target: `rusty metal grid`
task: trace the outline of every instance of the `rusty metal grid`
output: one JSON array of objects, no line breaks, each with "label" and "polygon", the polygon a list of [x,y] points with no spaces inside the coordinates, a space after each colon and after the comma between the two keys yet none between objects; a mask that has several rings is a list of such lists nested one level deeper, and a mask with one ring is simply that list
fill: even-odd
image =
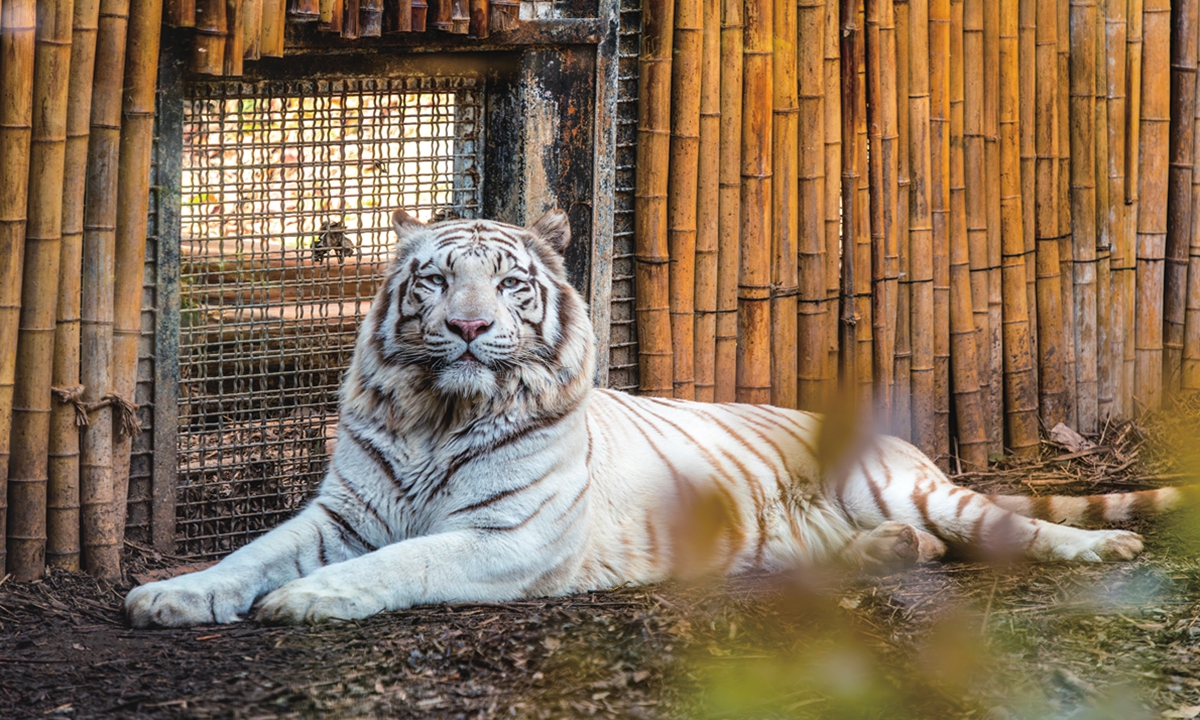
[{"label": "rusty metal grid", "polygon": [[358,324],[365,314],[393,247],[390,213],[399,206],[425,221],[453,217],[477,217],[481,202],[483,81],[470,77],[392,79],[353,78],[263,82],[220,81],[187,83],[184,102],[181,210],[177,553],[193,557],[216,557],[236,549],[293,514],[319,485],[336,438],[337,389],[352,355]]},{"label": "rusty metal grid", "polygon": [[641,13],[639,0],[620,0],[620,18],[618,34],[618,76],[616,172],[614,205],[611,310],[611,333],[609,359],[609,385],[613,388],[636,391],[638,383],[637,337],[634,308],[634,207],[638,82],[638,57],[640,50]]}]

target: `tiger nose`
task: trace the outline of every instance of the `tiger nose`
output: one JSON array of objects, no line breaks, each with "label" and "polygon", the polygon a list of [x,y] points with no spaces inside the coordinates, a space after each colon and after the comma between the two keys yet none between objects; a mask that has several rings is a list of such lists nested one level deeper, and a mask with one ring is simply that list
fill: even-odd
[{"label": "tiger nose", "polygon": [[468,320],[458,319],[449,319],[446,321],[451,332],[460,336],[468,343],[472,342],[475,338],[487,331],[494,324],[490,321],[479,319]]}]

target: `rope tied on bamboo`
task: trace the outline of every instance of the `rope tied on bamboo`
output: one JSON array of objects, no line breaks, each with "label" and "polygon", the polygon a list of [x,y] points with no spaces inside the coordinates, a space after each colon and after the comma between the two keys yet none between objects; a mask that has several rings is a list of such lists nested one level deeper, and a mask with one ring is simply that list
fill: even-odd
[{"label": "rope tied on bamboo", "polygon": [[65,388],[51,387],[52,394],[60,403],[73,405],[75,412],[76,426],[81,428],[90,426],[90,413],[106,407],[114,407],[118,415],[118,430],[122,436],[132,437],[142,430],[137,415],[138,405],[115,394],[107,394],[98,401],[91,403],[83,401],[84,385],[76,385]]}]

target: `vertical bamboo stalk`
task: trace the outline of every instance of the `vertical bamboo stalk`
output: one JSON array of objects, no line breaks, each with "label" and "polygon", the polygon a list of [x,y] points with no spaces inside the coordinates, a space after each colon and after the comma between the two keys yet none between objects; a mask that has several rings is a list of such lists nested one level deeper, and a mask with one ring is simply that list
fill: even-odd
[{"label": "vertical bamboo stalk", "polygon": [[[99,6],[99,0],[78,0],[74,2],[63,177],[59,288],[52,380],[54,387],[66,389],[78,386],[80,381],[80,320],[82,243],[91,100]],[[72,404],[56,401],[52,407],[48,453],[47,528],[47,561],[50,565],[76,571],[80,569],[80,434]]]},{"label": "vertical bamboo stalk", "polygon": [[470,34],[479,39],[486,39],[490,33],[489,5],[488,0],[470,0],[469,6],[470,22]]},{"label": "vertical bamboo stalk", "polygon": [[195,23],[195,0],[168,0],[166,4],[164,15],[164,22],[173,27],[194,27]]},{"label": "vertical bamboo stalk", "polygon": [[[161,0],[131,0],[126,59],[119,155],[120,173],[118,184],[115,243],[113,354],[113,392],[131,404],[135,401],[139,341],[141,333],[142,295],[150,188],[151,152],[154,136],[155,96],[157,84]],[[114,437],[113,460],[114,499],[116,506],[117,537],[123,540],[129,476],[132,436],[126,432],[118,432]]]},{"label": "vertical bamboo stalk", "polygon": [[674,398],[694,400],[694,304],[696,253],[697,174],[699,145],[702,20],[700,0],[676,0],[672,57],[671,126],[667,208],[668,216],[668,249],[670,256],[669,272]]},{"label": "vertical bamboo stalk", "polygon": [[853,230],[855,261],[855,333],[858,345],[856,355],[857,363],[858,394],[863,412],[870,413],[875,405],[875,391],[873,338],[874,332],[872,281],[873,253],[870,208],[870,176],[868,165],[867,89],[865,39],[865,9],[863,0],[856,0],[855,26],[859,35],[857,45],[859,55],[854,59],[859,77],[856,116],[856,203],[857,213]]},{"label": "vertical bamboo stalk", "polygon": [[1058,20],[1058,78],[1059,180],[1059,223],[1058,236],[1060,260],[1060,281],[1062,288],[1062,310],[1064,341],[1064,371],[1066,378],[1067,424],[1072,427],[1078,427],[1077,403],[1074,279],[1074,246],[1072,241],[1071,194],[1071,137],[1070,86],[1070,0],[1057,0]]},{"label": "vertical bamboo stalk", "polygon": [[798,238],[798,329],[797,394],[798,406],[805,410],[819,410],[823,406],[828,351],[827,332],[824,225],[825,219],[825,145],[826,137],[824,99],[824,41],[826,16],[824,0],[800,0],[797,15],[799,138],[798,194],[799,198]]},{"label": "vertical bamboo stalk", "polygon": [[229,77],[241,76],[243,72],[243,62],[245,54],[245,43],[244,45],[246,15],[243,9],[243,0],[226,0],[226,10],[228,30],[225,40],[223,67],[223,75]]},{"label": "vertical bamboo stalk", "polygon": [[1035,359],[1033,372],[1035,385],[1039,384],[1038,373],[1038,317],[1036,207],[1037,148],[1035,139],[1037,98],[1036,87],[1036,50],[1037,46],[1036,27],[1037,0],[1018,0],[1019,21],[1018,42],[1019,69],[1019,113],[1021,169],[1022,221],[1026,270],[1027,294],[1027,310],[1031,351]]},{"label": "vertical bamboo stalk", "polygon": [[826,0],[826,32],[824,40],[825,148],[825,271],[828,327],[826,336],[829,352],[826,369],[828,401],[835,397],[838,384],[839,353],[841,332],[839,302],[842,248],[841,243],[841,222],[842,218],[841,191],[842,148],[841,129],[840,0]]},{"label": "vertical bamboo stalk", "polygon": [[[221,76],[225,62],[226,39],[228,28],[227,5],[226,0],[197,0],[196,6],[195,35],[193,41],[193,50],[190,70],[195,73]],[[282,42],[282,29],[280,40]]]},{"label": "vertical bamboo stalk", "polygon": [[894,3],[895,27],[895,61],[897,124],[897,186],[898,190],[896,215],[898,270],[899,280],[896,287],[894,370],[895,385],[892,395],[892,411],[889,431],[906,440],[912,440],[912,388],[911,379],[912,345],[910,329],[911,325],[910,216],[910,197],[912,188],[910,152],[909,55],[909,4],[907,0]]},{"label": "vertical bamboo stalk", "polygon": [[[425,32],[427,23],[428,7],[426,0],[410,0],[410,28],[411,32]],[[502,5],[502,12],[493,12],[491,19],[493,30],[500,29],[496,25],[504,25],[503,29],[509,29],[516,24],[515,16],[518,9],[513,7],[514,3],[519,6],[518,0],[510,0]]]},{"label": "vertical bamboo stalk", "polygon": [[713,402],[715,398],[715,360],[720,234],[719,196],[721,99],[720,93],[721,69],[721,11],[720,0],[702,0],[703,27],[699,119],[699,154],[697,172],[697,213],[694,344],[695,400]]},{"label": "vertical bamboo stalk", "polygon": [[772,93],[772,203],[774,210],[771,241],[771,275],[772,287],[770,309],[771,335],[771,404],[783,407],[797,407],[797,342],[799,212],[799,118],[797,36],[798,31],[796,0],[774,0],[773,14]]},{"label": "vertical bamboo stalk", "polygon": [[887,420],[890,416],[894,377],[896,290],[899,272],[896,217],[897,209],[897,138],[894,10],[891,0],[868,0],[866,7],[867,120],[869,130],[870,220],[871,304],[874,389],[877,417]]},{"label": "vertical bamboo stalk", "polygon": [[950,171],[949,259],[951,368],[959,458],[968,469],[984,469],[987,465],[989,448],[985,422],[985,398],[979,386],[978,334],[974,322],[967,233],[963,139],[964,127],[963,4],[962,0],[951,0],[949,42],[950,125],[949,129]]},{"label": "vertical bamboo stalk", "polygon": [[853,0],[841,0],[839,9],[841,128],[842,151],[841,166],[842,228],[841,243],[842,249],[840,303],[840,346],[838,375],[841,389],[848,398],[857,393],[858,355],[859,348],[856,325],[856,271],[855,233],[858,225],[858,150],[857,135],[858,131],[859,87],[858,58],[861,52],[861,29],[858,24],[857,3]]},{"label": "vertical bamboo stalk", "polygon": [[1074,344],[1076,351],[1076,381],[1077,429],[1083,433],[1093,434],[1099,431],[1096,307],[1096,245],[1098,234],[1096,223],[1095,122],[1096,0],[1070,0],[1070,54],[1069,59],[1070,145],[1071,227],[1073,252]]},{"label": "vertical bamboo stalk", "polygon": [[1197,43],[1197,26],[1199,2],[1195,0],[1181,0],[1175,3],[1171,26],[1171,52],[1169,162],[1164,282],[1163,390],[1169,395],[1177,394],[1180,388],[1185,312],[1187,275],[1187,257],[1191,240],[1193,136],[1196,99]]},{"label": "vertical bamboo stalk", "polygon": [[[7,0],[0,10],[0,102],[0,347],[10,348],[10,352],[0,353],[0,537],[8,538],[13,529],[7,529],[7,514],[27,514],[26,508],[8,505],[9,444],[12,421],[17,356],[11,349],[17,344],[21,309],[24,244],[25,239],[32,114],[36,12],[34,0]],[[6,551],[0,548],[0,561],[6,557]]]},{"label": "vertical bamboo stalk", "polygon": [[430,23],[434,29],[446,32],[450,32],[453,26],[452,17],[452,0],[431,0],[430,7]]},{"label": "vertical bamboo stalk", "polygon": [[639,60],[639,111],[635,205],[636,312],[639,335],[639,373],[641,392],[652,395],[671,396],[673,389],[669,279],[668,222],[667,197],[669,168],[671,79],[674,0],[651,0],[643,5],[642,51]]},{"label": "vertical bamboo stalk", "polygon": [[[289,6],[287,12],[288,19],[297,23],[318,22],[320,17],[320,11],[319,0],[289,0]],[[364,0],[363,6],[369,3],[376,3],[382,9],[382,0]],[[233,18],[229,16],[228,20],[232,24]]]},{"label": "vertical bamboo stalk", "polygon": [[1132,367],[1131,317],[1126,310],[1130,307],[1126,280],[1132,278],[1132,255],[1127,208],[1124,200],[1126,137],[1126,0],[1107,0],[1105,9],[1106,55],[1106,103],[1108,142],[1106,169],[1109,198],[1105,219],[1106,231],[1111,241],[1110,274],[1111,295],[1108,307],[1112,332],[1110,353],[1114,377],[1113,413],[1120,419],[1131,415]]},{"label": "vertical bamboo stalk", "polygon": [[1170,85],[1169,60],[1171,7],[1170,0],[1147,0],[1144,7],[1143,22],[1143,40],[1142,91],[1139,146],[1139,167],[1137,228],[1136,373],[1135,397],[1147,409],[1156,409],[1161,405],[1163,356],[1163,285],[1167,216],[1167,193],[1170,110]]},{"label": "vertical bamboo stalk", "polygon": [[772,175],[771,155],[772,147],[771,104],[773,93],[772,72],[773,0],[746,0],[745,5],[745,23],[743,43],[743,94],[741,180],[741,241],[738,302],[738,328],[737,397],[739,402],[768,403],[771,397],[770,285],[771,281]]},{"label": "vertical bamboo stalk", "polygon": [[[978,340],[979,383],[986,396],[991,392],[989,371],[991,363],[990,346],[989,281],[988,224],[986,216],[989,198],[985,181],[985,142],[984,123],[985,105],[984,0],[965,0],[963,7],[963,35],[961,57],[963,76],[963,152],[965,195],[965,233],[967,238],[973,320]],[[987,428],[990,440],[992,428],[990,423]],[[990,412],[985,422],[991,423]]]},{"label": "vertical bamboo stalk", "polygon": [[[81,365],[81,380],[85,388],[84,401],[97,402],[112,392],[113,279],[115,271],[115,233],[121,116],[121,92],[124,70],[129,0],[101,0],[95,71],[93,83],[83,246],[81,356],[87,360]],[[113,422],[110,408],[96,410],[83,437],[81,465],[81,513],[84,559],[86,570],[97,577],[119,577],[122,540],[117,534],[117,514],[125,511],[116,505],[113,469]]]},{"label": "vertical bamboo stalk", "polygon": [[[1190,244],[1188,254],[1185,320],[1183,348],[1181,363],[1181,391],[1190,394],[1200,390],[1200,186],[1200,138],[1194,135],[1200,133],[1200,103],[1194,103],[1196,115],[1193,120],[1192,195]],[[1200,85],[1200,73],[1195,79]],[[1194,91],[1200,94],[1200,86]]]},{"label": "vertical bamboo stalk", "polygon": [[59,273],[64,152],[73,0],[59,0],[40,3],[33,75],[32,132],[29,166],[28,222],[26,228],[21,317],[17,356],[9,479],[10,524],[8,528],[9,570],[19,580],[28,581],[42,576],[45,567],[48,459],[51,401],[51,372],[53,364],[57,289]]},{"label": "vertical bamboo stalk", "polygon": [[950,365],[949,211],[950,138],[949,133],[949,33],[950,9],[949,0],[929,0],[929,19],[930,152],[931,158],[930,195],[932,222],[934,365],[934,393],[935,441],[933,457],[937,458],[944,469],[948,468],[950,423],[950,394],[951,388]]},{"label": "vertical bamboo stalk", "polygon": [[1037,390],[1026,303],[1027,298],[1025,234],[1020,227],[1024,220],[1021,172],[1023,168],[1019,138],[1022,134],[1020,119],[1021,82],[1019,21],[1020,9],[1018,0],[999,0],[999,132],[1002,220],[1001,236],[1004,244],[1002,278],[1004,284],[1003,303],[1003,331],[1006,427],[1009,447],[1019,456],[1034,456],[1039,449]]},{"label": "vertical bamboo stalk", "polygon": [[715,365],[715,398],[717,402],[731,402],[736,398],[737,334],[737,296],[741,227],[740,190],[743,65],[743,6],[741,0],[722,0],[720,111],[719,227],[716,360]]},{"label": "vertical bamboo stalk", "polygon": [[1096,356],[1098,383],[1097,397],[1098,419],[1101,424],[1113,419],[1116,380],[1116,368],[1112,354],[1112,318],[1111,311],[1112,293],[1111,270],[1112,242],[1111,229],[1108,223],[1110,200],[1108,173],[1109,143],[1108,131],[1107,80],[1108,72],[1106,6],[1109,0],[1098,0],[1095,27],[1095,86],[1094,90],[1096,215],[1097,238],[1095,243],[1096,261],[1096,303],[1097,351]]},{"label": "vertical bamboo stalk", "polygon": [[1067,389],[1065,372],[1063,310],[1059,255],[1059,194],[1058,39],[1057,7],[1051,3],[1039,3],[1037,8],[1036,89],[1036,143],[1037,157],[1036,172],[1037,302],[1039,405],[1043,425],[1049,428],[1067,419]]},{"label": "vertical bamboo stalk", "polygon": [[[242,7],[243,16],[242,27],[242,43],[244,50],[243,59],[252,61],[261,59],[262,20],[263,0],[243,0]],[[322,29],[326,29],[328,23],[326,8],[332,8],[332,0],[326,0],[322,4]],[[328,17],[333,16],[330,11]]]},{"label": "vertical bamboo stalk", "polygon": [[[1124,194],[1126,204],[1137,203],[1140,183],[1139,154],[1141,128],[1144,38],[1144,0],[1128,0],[1128,13],[1126,23],[1126,105],[1125,186]],[[1131,220],[1136,227],[1136,211],[1132,211]]]},{"label": "vertical bamboo stalk", "polygon": [[983,0],[983,88],[984,186],[984,215],[986,219],[987,285],[985,299],[973,298],[974,306],[986,305],[988,314],[987,330],[978,341],[980,370],[979,385],[984,396],[985,428],[989,442],[988,454],[1003,454],[1002,257],[999,146],[999,7],[998,2]]},{"label": "vertical bamboo stalk", "polygon": [[[490,0],[491,9],[490,14],[490,26],[492,32],[508,31],[516,28],[519,23],[519,13],[521,4],[519,0]],[[719,7],[714,22],[718,23],[718,34],[720,18]]]},{"label": "vertical bamboo stalk", "polygon": [[[344,12],[344,5],[342,0],[322,0],[321,2],[318,28],[322,31],[341,34]],[[264,37],[267,23],[266,16],[272,0],[256,0],[261,3],[259,26],[260,24],[260,48],[265,41]]]},{"label": "vertical bamboo stalk", "polygon": [[[286,22],[286,7],[285,0],[262,0],[262,15],[260,25],[261,30],[260,45],[260,56],[265,57],[282,57],[284,52],[284,30]],[[330,31],[340,31],[342,27],[344,8],[336,1],[330,27]]]},{"label": "vertical bamboo stalk", "polygon": [[930,149],[930,64],[928,4],[919,0],[909,3],[909,102],[910,124],[909,148],[911,168],[909,241],[910,245],[911,341],[912,433],[914,444],[928,455],[935,456],[943,445],[938,441],[935,413],[934,350],[934,301],[933,236],[931,194],[931,176],[933,172]]}]

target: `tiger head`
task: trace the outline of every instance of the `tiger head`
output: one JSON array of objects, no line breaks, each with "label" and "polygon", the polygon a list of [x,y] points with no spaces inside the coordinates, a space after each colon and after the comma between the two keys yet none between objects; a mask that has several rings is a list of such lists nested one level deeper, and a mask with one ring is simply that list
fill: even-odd
[{"label": "tiger head", "polygon": [[527,229],[494,221],[455,220],[425,225],[399,209],[392,218],[399,243],[395,259],[371,311],[375,321],[368,325],[375,358],[381,369],[416,370],[435,393],[460,398],[490,397],[507,393],[546,394],[567,385],[590,384],[594,366],[593,336],[584,303],[566,279],[561,253],[571,238],[566,214],[553,210]]}]

